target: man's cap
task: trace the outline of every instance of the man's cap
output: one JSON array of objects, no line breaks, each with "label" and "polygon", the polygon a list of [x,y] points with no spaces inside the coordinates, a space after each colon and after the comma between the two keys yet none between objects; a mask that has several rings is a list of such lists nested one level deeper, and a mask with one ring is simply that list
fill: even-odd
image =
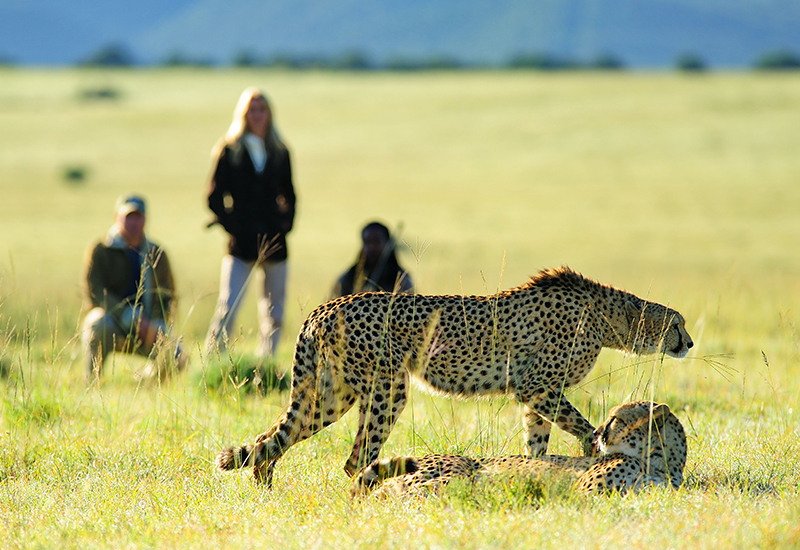
[{"label": "man's cap", "polygon": [[126,215],[132,212],[137,212],[143,215],[145,215],[146,208],[144,199],[137,195],[132,194],[128,195],[123,195],[117,200],[116,211],[118,215]]}]

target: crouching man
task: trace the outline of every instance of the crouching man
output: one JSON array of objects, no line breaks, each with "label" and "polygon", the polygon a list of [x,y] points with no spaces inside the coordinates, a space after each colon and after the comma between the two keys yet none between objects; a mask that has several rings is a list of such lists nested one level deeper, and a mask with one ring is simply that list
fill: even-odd
[{"label": "crouching man", "polygon": [[169,324],[174,310],[174,282],[168,258],[164,250],[147,239],[144,232],[146,217],[145,201],[135,194],[120,197],[116,206],[114,223],[104,240],[89,248],[86,257],[83,281],[84,296],[88,310],[82,323],[82,340],[87,378],[91,380],[101,375],[105,359],[112,352],[136,353],[150,358],[143,374],[164,374],[183,367],[186,359],[178,343],[170,338]]}]

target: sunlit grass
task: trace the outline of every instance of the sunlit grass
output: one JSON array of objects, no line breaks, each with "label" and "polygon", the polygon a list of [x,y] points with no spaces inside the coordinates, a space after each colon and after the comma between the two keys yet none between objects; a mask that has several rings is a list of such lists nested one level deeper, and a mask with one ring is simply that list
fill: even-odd
[{"label": "sunlit grass", "polygon": [[[800,139],[800,77],[793,75],[554,74],[522,73],[339,74],[256,71],[50,71],[1,69],[0,97],[0,418],[0,547],[339,547],[343,548],[790,547],[800,546],[800,457],[797,308],[800,298]],[[541,268],[566,264],[590,276],[682,311],[696,344],[685,361],[603,352],[587,379],[568,398],[596,424],[612,405],[634,398],[667,402],[684,424],[690,442],[685,485],[678,493],[659,490],[621,498],[595,498],[554,491],[526,504],[503,492],[453,493],[442,499],[350,503],[343,467],[358,424],[354,413],[291,450],[278,464],[272,493],[255,486],[248,473],[218,474],[211,463],[222,446],[249,441],[271,424],[287,405],[287,392],[261,396],[243,391],[239,374],[212,388],[206,382],[216,363],[201,352],[216,293],[224,236],[204,227],[210,216],[203,205],[212,144],[225,131],[238,93],[252,83],[264,87],[275,105],[278,123],[293,152],[300,213],[290,243],[289,308],[279,365],[288,369],[293,341],[302,318],[327,296],[335,278],[355,258],[361,224],[377,217],[399,231],[402,263],[410,269],[419,290],[428,293],[488,293],[518,285]],[[80,308],[80,271],[84,250],[107,230],[116,196],[133,189],[149,198],[148,231],[171,255],[180,295],[177,327],[193,357],[188,372],[163,382],[134,379],[144,359],[114,355],[100,384],[85,385],[77,331]],[[521,407],[504,399],[459,402],[412,392],[412,399],[383,450],[383,456],[460,451],[477,456],[522,452]],[[255,345],[255,303],[247,296],[235,352],[246,357]],[[578,455],[576,439],[554,429],[551,452]],[[118,89],[116,99],[85,100],[82,90]],[[65,168],[85,167],[83,181],[65,181]]]}]

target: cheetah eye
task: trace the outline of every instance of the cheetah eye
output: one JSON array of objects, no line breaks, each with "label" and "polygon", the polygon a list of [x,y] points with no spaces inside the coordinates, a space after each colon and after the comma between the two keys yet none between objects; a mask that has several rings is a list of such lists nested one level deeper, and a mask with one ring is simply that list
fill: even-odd
[{"label": "cheetah eye", "polygon": [[621,429],[625,427],[625,423],[621,420],[617,418],[613,418],[610,424],[609,423],[609,428],[617,429]]}]

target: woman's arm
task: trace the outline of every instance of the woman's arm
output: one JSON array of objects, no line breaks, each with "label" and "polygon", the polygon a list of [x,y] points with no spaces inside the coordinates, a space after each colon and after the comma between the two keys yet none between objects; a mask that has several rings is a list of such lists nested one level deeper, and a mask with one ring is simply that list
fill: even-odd
[{"label": "woman's arm", "polygon": [[234,217],[230,211],[226,208],[225,202],[226,196],[230,201],[230,185],[232,168],[230,162],[230,149],[226,146],[220,153],[214,173],[210,181],[207,199],[208,208],[215,214],[216,221],[222,225],[228,233],[235,233],[237,229],[235,226]]},{"label": "woman's arm", "polygon": [[292,230],[296,207],[296,196],[293,186],[290,156],[287,150],[285,156],[280,165],[280,171],[276,179],[278,184],[277,193],[277,199],[281,217],[280,222],[281,231],[285,234]]}]

